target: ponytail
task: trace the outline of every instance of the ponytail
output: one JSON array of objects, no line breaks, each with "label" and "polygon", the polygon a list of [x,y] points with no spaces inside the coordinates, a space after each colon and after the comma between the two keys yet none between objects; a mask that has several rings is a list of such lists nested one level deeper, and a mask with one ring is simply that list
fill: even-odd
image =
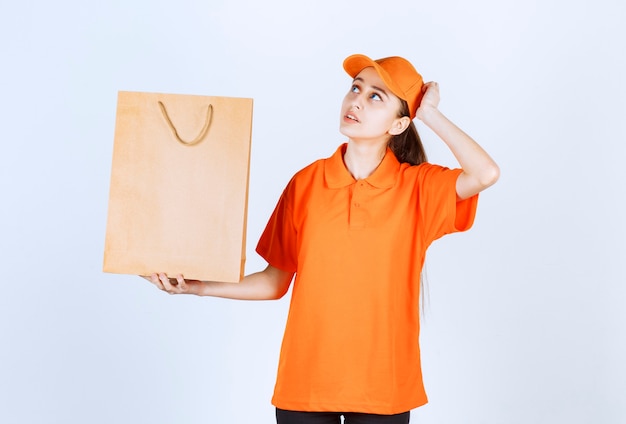
[{"label": "ponytail", "polygon": [[[389,142],[389,146],[392,151],[400,163],[408,163],[411,165],[418,165],[427,161],[427,156],[416,127],[413,121],[411,122],[405,131],[401,134],[392,136]],[[402,99],[402,108],[399,116],[410,116],[407,103]]]}]

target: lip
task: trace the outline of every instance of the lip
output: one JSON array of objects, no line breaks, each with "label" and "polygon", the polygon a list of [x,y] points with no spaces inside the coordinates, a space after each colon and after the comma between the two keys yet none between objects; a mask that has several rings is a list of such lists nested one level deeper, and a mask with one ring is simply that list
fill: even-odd
[{"label": "lip", "polygon": [[357,115],[351,112],[350,112],[346,114],[345,114],[343,118],[344,121],[350,123],[360,123],[360,121]]}]

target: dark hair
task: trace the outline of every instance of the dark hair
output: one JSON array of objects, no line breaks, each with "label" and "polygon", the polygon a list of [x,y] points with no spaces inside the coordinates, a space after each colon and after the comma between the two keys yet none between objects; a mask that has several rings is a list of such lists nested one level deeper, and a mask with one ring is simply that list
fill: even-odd
[{"label": "dark hair", "polygon": [[[389,142],[389,146],[400,163],[408,163],[411,165],[418,165],[427,161],[427,156],[416,127],[412,120],[410,124],[401,134],[392,136]],[[400,117],[406,116],[410,116],[407,102],[401,99],[402,105],[399,114]]]}]

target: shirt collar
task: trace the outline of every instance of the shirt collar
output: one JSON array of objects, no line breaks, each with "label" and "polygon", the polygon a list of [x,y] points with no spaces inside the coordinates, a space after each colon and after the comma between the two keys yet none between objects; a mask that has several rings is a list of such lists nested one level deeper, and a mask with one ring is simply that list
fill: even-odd
[{"label": "shirt collar", "polygon": [[[343,157],[347,144],[343,143],[335,152],[331,157],[325,160],[325,164],[324,173],[326,182],[329,188],[340,188],[348,186],[356,182],[344,164]],[[399,162],[389,147],[387,147],[384,158],[374,172],[364,180],[373,186],[379,188],[390,188],[395,184],[400,166]]]}]

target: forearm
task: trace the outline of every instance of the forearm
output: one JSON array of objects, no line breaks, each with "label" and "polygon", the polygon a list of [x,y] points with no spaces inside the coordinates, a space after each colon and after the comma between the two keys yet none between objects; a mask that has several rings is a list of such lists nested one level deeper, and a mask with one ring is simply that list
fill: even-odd
[{"label": "forearm", "polygon": [[178,275],[174,278],[162,273],[155,273],[149,276],[142,276],[158,288],[171,294],[192,294],[200,296],[209,296],[245,300],[269,300],[281,298],[287,292],[294,273],[281,270],[269,265],[264,270],[244,277],[240,283],[232,283],[192,280],[185,280],[183,275]]},{"label": "forearm", "polygon": [[493,180],[493,175],[498,168],[496,164],[493,160],[481,146],[467,134],[458,127],[436,108],[430,108],[423,111],[423,121],[434,133],[438,135],[449,148],[459,163],[465,173],[476,176],[480,180],[487,184]]},{"label": "forearm", "polygon": [[458,192],[459,196],[464,198],[479,192],[495,183],[499,177],[499,167],[484,149],[474,140],[452,122],[436,108],[425,108],[422,112],[421,119],[433,132],[439,136],[452,152],[463,170],[463,174]]},{"label": "forearm", "polygon": [[246,300],[271,300],[281,298],[287,291],[292,278],[293,274],[280,271],[275,268],[268,267],[266,270],[247,275],[238,283],[210,282],[203,282],[199,286],[196,294],[200,296],[209,296],[233,299]]}]

